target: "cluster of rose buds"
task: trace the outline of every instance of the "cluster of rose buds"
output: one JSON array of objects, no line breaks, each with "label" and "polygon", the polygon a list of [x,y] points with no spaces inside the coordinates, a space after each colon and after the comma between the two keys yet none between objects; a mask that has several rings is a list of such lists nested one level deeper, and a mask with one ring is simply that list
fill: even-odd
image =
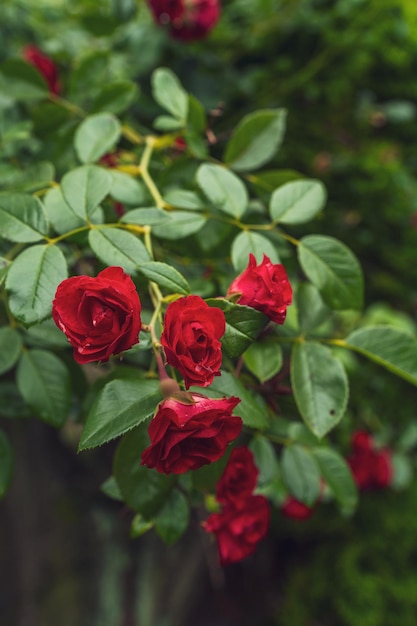
[{"label": "cluster of rose buds", "polygon": [[159,25],[167,28],[172,37],[187,42],[202,39],[213,29],[220,17],[220,4],[219,0],[147,0],[155,21]]},{"label": "cluster of rose buds", "polygon": [[221,513],[212,513],[203,524],[205,531],[215,533],[219,552],[220,564],[225,565],[242,560],[254,552],[260,540],[266,536],[270,521],[270,509],[268,501],[263,495],[253,495],[259,472],[255,464],[252,452],[246,447],[233,449],[224,472],[217,485],[216,494],[217,501],[221,504]]}]

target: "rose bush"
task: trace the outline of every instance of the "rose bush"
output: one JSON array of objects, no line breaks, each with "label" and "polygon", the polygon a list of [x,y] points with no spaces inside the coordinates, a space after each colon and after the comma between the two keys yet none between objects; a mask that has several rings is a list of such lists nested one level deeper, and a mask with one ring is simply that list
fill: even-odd
[{"label": "rose bush", "polygon": [[95,278],[87,276],[77,276],[69,278],[59,284],[52,305],[52,317],[58,327],[64,332],[74,349],[73,356],[78,363],[86,363],[94,361],[107,361],[111,355],[120,353],[130,348],[137,343],[141,324],[141,303],[134,284],[130,277],[119,267],[109,267],[98,274]]},{"label": "rose bush", "polygon": [[[29,133],[28,150],[12,140],[0,160],[5,176],[0,199],[0,286],[2,290],[0,370],[8,397],[14,399],[12,416],[34,415],[57,429],[74,420],[80,429],[79,451],[98,447],[120,438],[103,490],[132,509],[132,534],[154,527],[169,544],[187,528],[191,507],[199,506],[201,519],[211,511],[205,529],[216,533],[222,563],[233,562],[251,554],[268,529],[270,504],[278,509],[291,498],[311,509],[320,497],[322,481],[326,482],[326,499],[333,499],[344,514],[353,514],[358,496],[347,458],[349,379],[365,358],[417,385],[417,341],[410,331],[391,324],[382,327],[361,316],[364,277],[358,259],[340,240],[317,233],[326,198],[323,183],[277,167],[276,157],[283,142],[286,114],[281,108],[262,109],[245,116],[234,128],[216,138],[204,105],[168,68],[155,69],[141,96],[130,74],[122,82],[105,50],[67,64],[66,97],[55,97],[33,67],[18,58],[2,67],[0,85],[7,123]],[[5,469],[0,476],[1,494],[11,481],[14,454],[4,434]],[[85,380],[85,363],[107,362],[94,369],[95,381]],[[368,444],[368,461],[383,458]],[[115,202],[125,207],[116,219]],[[221,473],[229,451],[231,457],[222,478]],[[212,512],[213,496],[222,510]],[[69,338],[74,358],[67,353]],[[185,139],[179,152],[178,137]],[[309,235],[301,234],[308,222]],[[253,459],[242,446],[252,449]]]}]

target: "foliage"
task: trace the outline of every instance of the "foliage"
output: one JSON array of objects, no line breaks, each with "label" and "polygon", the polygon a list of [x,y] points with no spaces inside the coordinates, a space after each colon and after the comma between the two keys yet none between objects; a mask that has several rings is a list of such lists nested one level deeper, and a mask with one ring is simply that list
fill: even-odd
[{"label": "foliage", "polygon": [[[239,441],[251,447],[260,471],[258,490],[280,509],[288,493],[310,507],[321,499],[321,480],[327,483],[322,509],[333,499],[343,515],[352,515],[358,498],[345,461],[350,435],[359,425],[375,432],[378,444],[394,447],[394,485],[401,489],[411,483],[415,420],[410,385],[417,385],[417,346],[414,321],[394,309],[411,313],[415,300],[415,233],[413,229],[415,182],[413,178],[415,98],[411,69],[417,41],[408,29],[409,3],[345,1],[225,1],[222,18],[210,38],[187,47],[158,30],[144,4],[107,2],[100,9],[85,1],[74,11],[68,7],[37,2],[28,20],[28,3],[4,2],[1,32],[4,36],[3,63],[0,69],[0,233],[2,307],[0,311],[0,393],[12,398],[2,410],[6,418],[34,416],[59,429],[68,419],[82,425],[79,451],[118,441],[110,479],[116,494],[133,510],[132,535],[154,529],[168,544],[178,539],[188,526],[190,509],[214,492],[226,458],[184,477],[165,476],[140,465],[141,453],[149,444],[147,427],[161,400],[159,355],[166,308],[181,296],[196,295],[223,312],[227,326],[222,339],[223,371],[210,385],[191,389],[208,397],[236,396],[244,430]],[[141,342],[106,364],[80,367],[73,361],[65,338],[50,320],[56,288],[70,275],[95,276],[107,266],[120,266],[132,278],[143,304]],[[227,288],[246,268],[251,253],[260,265],[265,254],[274,266],[284,264],[295,294],[284,325],[272,324],[260,310],[239,304]],[[51,93],[41,74],[21,57],[27,42],[42,44],[59,66],[61,93]],[[7,436],[2,433],[0,493],[5,493],[12,477],[13,455]],[[350,625],[348,601],[337,615]],[[54,30],[65,22],[65,35],[57,37]],[[183,385],[177,371],[170,367],[169,374]],[[327,554],[316,559],[328,566]],[[405,397],[400,416],[395,411]]]}]

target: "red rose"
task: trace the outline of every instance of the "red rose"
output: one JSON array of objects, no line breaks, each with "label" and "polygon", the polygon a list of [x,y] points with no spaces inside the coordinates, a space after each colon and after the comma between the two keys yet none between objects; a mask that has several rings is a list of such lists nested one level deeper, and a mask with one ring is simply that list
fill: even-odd
[{"label": "red rose", "polygon": [[359,452],[365,450],[369,450],[373,449],[373,441],[372,436],[368,433],[364,431],[359,430],[352,434],[351,444],[352,448],[355,452]]},{"label": "red rose", "polygon": [[287,496],[281,508],[283,515],[289,518],[301,521],[310,518],[314,512],[314,508],[308,506],[298,500],[292,496]]},{"label": "red rose", "polygon": [[130,277],[119,267],[109,267],[98,274],[95,278],[87,276],[77,276],[66,279],[58,286],[52,306],[52,316],[56,324],[66,335],[74,350],[74,358],[79,364],[95,361],[107,361],[112,354],[118,354],[136,344],[141,326],[141,303],[134,284]]},{"label": "red rose", "polygon": [[242,447],[233,449],[225,469],[217,485],[216,494],[217,500],[224,503],[233,501],[237,502],[251,495],[256,486],[259,471],[254,462],[254,458],[252,453],[247,447]]},{"label": "red rose", "polygon": [[220,339],[224,333],[226,327],[224,313],[219,309],[208,306],[200,296],[188,296],[179,299],[168,305],[164,320],[164,329],[161,340],[168,363],[178,369],[184,378],[186,388],[192,385],[205,387],[211,384],[215,376],[220,375],[222,356]]},{"label": "red rose", "polygon": [[210,32],[217,22],[220,16],[220,5],[219,0],[147,0],[157,24],[167,25],[170,33],[174,38],[185,41],[191,41],[203,38]]},{"label": "red rose", "polygon": [[263,312],[267,316],[273,321],[279,324],[283,324],[285,320],[287,306],[291,304],[292,300],[292,289],[284,267],[280,264],[273,264],[265,254],[262,263],[257,267],[256,260],[253,254],[250,253],[248,267],[232,282],[227,291],[227,295],[241,294],[236,303],[249,306]]},{"label": "red rose", "polygon": [[166,474],[181,474],[218,460],[224,453],[228,444],[237,438],[242,428],[242,421],[240,417],[232,415],[232,411],[241,400],[236,397],[211,399],[195,393],[189,394],[183,394],[163,400],[158,406],[156,414],[150,424],[148,432],[152,443],[142,454],[142,464]]},{"label": "red rose", "polygon": [[365,490],[383,488],[389,486],[393,477],[393,470],[390,450],[386,448],[380,449],[376,449],[373,439],[371,435],[363,431],[358,431],[352,435],[352,445],[353,453],[347,460],[352,472],[355,482],[359,488]]},{"label": "red rose", "polygon": [[251,495],[238,503],[232,502],[225,505],[221,513],[215,513],[209,516],[203,526],[206,531],[215,533],[219,551],[220,563],[224,565],[242,560],[254,552],[259,541],[265,537],[269,528],[270,516],[270,510],[268,500],[262,495]]},{"label": "red rose", "polygon": [[48,85],[50,93],[57,95],[60,93],[60,85],[58,77],[58,71],[56,66],[53,61],[40,50],[40,49],[33,45],[27,45],[23,51],[23,55],[26,61],[38,69],[38,70],[42,75]]}]

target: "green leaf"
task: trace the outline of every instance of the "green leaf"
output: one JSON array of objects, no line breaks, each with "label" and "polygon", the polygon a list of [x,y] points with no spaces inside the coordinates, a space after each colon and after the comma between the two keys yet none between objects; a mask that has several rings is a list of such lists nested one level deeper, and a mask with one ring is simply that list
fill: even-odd
[{"label": "green leaf", "polygon": [[317,437],[321,438],[333,428],[343,417],[347,404],[349,392],[347,375],[341,363],[331,352],[328,348],[317,343],[305,342],[295,344],[291,356],[291,381],[297,406],[306,424]]},{"label": "green leaf", "polygon": [[9,294],[9,305],[11,313],[26,327],[44,320],[51,315],[52,303],[58,285],[68,276],[66,260],[60,249],[56,246],[44,245],[36,245],[25,250],[16,257],[9,269],[6,281],[6,288]]},{"label": "green leaf", "polygon": [[92,112],[107,112],[115,114],[121,113],[130,107],[133,102],[139,95],[139,90],[137,85],[131,81],[122,80],[103,85],[98,95],[94,98],[91,109]]},{"label": "green leaf", "polygon": [[314,180],[298,180],[300,181],[289,182],[281,186],[273,192],[270,202],[270,214],[274,222],[279,222],[285,224],[298,224],[310,221],[324,207],[326,200],[326,190],[324,186],[320,181]]},{"label": "green leaf", "polygon": [[110,195],[116,200],[125,204],[135,205],[139,205],[145,200],[145,189],[143,184],[131,176],[123,172],[113,170],[111,171],[112,181],[112,185]]},{"label": "green leaf", "polygon": [[142,424],[124,436],[117,448],[114,460],[113,471],[123,497],[130,508],[142,514],[145,519],[153,518],[163,506],[176,481],[176,477],[159,473],[154,469],[150,469],[140,465],[142,451],[150,444],[146,424]]},{"label": "green leaf", "polygon": [[247,179],[255,188],[261,197],[265,196],[267,202],[271,193],[282,185],[295,180],[303,179],[302,174],[294,170],[283,170],[272,170],[262,171],[255,174],[248,175]]},{"label": "green leaf", "polygon": [[32,326],[26,330],[24,338],[24,343],[33,347],[38,347],[51,349],[60,348],[68,348],[69,344],[66,336],[55,324],[51,317],[38,324]]},{"label": "green leaf", "polygon": [[241,272],[248,267],[249,255],[251,252],[255,257],[258,264],[262,262],[264,253],[269,258],[273,264],[279,263],[279,258],[277,250],[271,241],[264,236],[255,232],[246,230],[239,233],[234,240],[231,249],[231,257],[234,268],[239,272]]},{"label": "green leaf", "polygon": [[179,130],[184,127],[184,120],[175,118],[170,116],[164,115],[156,117],[153,123],[153,127],[157,130],[164,132],[170,132]]},{"label": "green leaf", "polygon": [[324,303],[317,288],[313,285],[309,283],[301,283],[298,287],[296,295],[299,325],[302,331],[306,333],[310,332],[319,326],[330,316],[331,312],[329,308]]},{"label": "green leaf", "polygon": [[188,502],[184,494],[177,489],[173,489],[170,493],[164,505],[158,513],[155,519],[155,528],[156,532],[167,545],[171,545],[178,540],[188,527],[190,511]]},{"label": "green leaf", "polygon": [[48,97],[49,93],[48,87],[41,73],[32,65],[20,59],[9,59],[0,67],[0,90],[12,98],[19,101],[28,101],[44,99]]},{"label": "green leaf", "polygon": [[147,532],[153,528],[155,524],[153,520],[149,521],[143,518],[143,516],[139,513],[134,516],[131,524],[130,533],[130,538],[134,539],[143,536]]},{"label": "green leaf", "polygon": [[19,392],[15,383],[8,380],[4,380],[0,382],[0,399],[1,413],[2,417],[13,419],[23,419],[33,417],[33,412],[31,411]]},{"label": "green leaf", "polygon": [[6,494],[12,479],[14,466],[14,456],[12,447],[5,433],[0,429],[0,499]]},{"label": "green leaf", "polygon": [[22,351],[22,342],[19,333],[14,328],[2,327],[0,330],[0,375],[10,370],[16,363]]},{"label": "green leaf", "polygon": [[392,455],[393,476],[390,485],[391,489],[400,490],[407,488],[412,484],[414,476],[414,465],[410,456],[397,452]]},{"label": "green leaf", "polygon": [[95,162],[107,152],[113,150],[121,135],[121,126],[119,120],[113,115],[109,113],[97,113],[84,119],[78,127],[74,139],[74,144],[77,155],[82,163]]},{"label": "green leaf", "polygon": [[197,134],[201,134],[205,133],[206,128],[207,124],[206,114],[203,105],[193,96],[189,94],[189,101],[187,123],[187,128],[192,132]]},{"label": "green leaf", "polygon": [[85,220],[89,219],[100,203],[107,195],[110,192],[112,184],[112,175],[105,169],[95,165],[85,165],[71,171],[64,176],[61,183],[62,192],[65,200],[76,215]]},{"label": "green leaf", "polygon": [[342,513],[348,515],[352,514],[357,505],[358,497],[356,486],[350,469],[347,463],[343,457],[333,449],[321,447],[312,450],[314,456],[319,466],[322,476],[332,491],[341,508]]},{"label": "green leaf", "polygon": [[167,289],[174,293],[179,293],[187,296],[190,292],[190,288],[186,280],[179,271],[165,263],[150,261],[151,262],[142,263],[138,269],[144,275],[150,280]]},{"label": "green leaf", "polygon": [[397,375],[411,383],[417,386],[417,342],[416,338],[405,332],[389,326],[379,326],[375,327],[366,327],[355,331],[346,338],[346,347],[352,349],[382,366]]},{"label": "green leaf", "polygon": [[169,68],[158,68],[152,75],[151,81],[153,97],[158,104],[174,116],[173,117],[185,123],[188,112],[188,94],[183,88],[180,82],[174,73]]},{"label": "green leaf", "polygon": [[198,168],[196,176],[197,182],[201,189],[212,204],[225,213],[239,219],[245,212],[248,206],[249,199],[246,187],[238,177],[224,167],[212,164],[203,164]]},{"label": "green leaf", "polygon": [[306,275],[319,290],[326,304],[333,309],[361,309],[363,302],[363,278],[360,264],[352,252],[343,244],[332,237],[316,235],[310,235],[301,239],[298,249],[298,257],[301,266]]},{"label": "green leaf", "polygon": [[250,114],[244,117],[235,130],[227,146],[224,156],[224,161],[234,169],[240,171],[247,171],[259,168],[272,158],[278,150],[282,142],[285,130],[286,114],[285,109],[265,109]]},{"label": "green leaf", "polygon": [[315,504],[320,494],[320,472],[316,461],[312,454],[306,449],[298,445],[294,445],[284,448],[281,459],[281,467],[283,480],[292,495],[298,500],[310,507]]},{"label": "green leaf", "polygon": [[133,274],[139,270],[138,266],[144,262],[149,261],[149,254],[141,240],[133,234],[117,228],[104,228],[102,229],[93,229],[89,231],[88,237],[91,248],[98,258],[106,264],[110,266],[121,266],[128,274]]},{"label": "green leaf", "polygon": [[24,169],[15,170],[10,181],[4,181],[9,183],[6,186],[15,191],[24,192],[33,192],[49,186],[54,179],[55,175],[55,169],[52,163],[45,161],[38,161],[32,165],[25,165]]},{"label": "green leaf", "polygon": [[204,204],[201,199],[197,194],[193,192],[188,190],[178,189],[174,189],[165,194],[164,199],[167,203],[173,207],[184,209],[195,210],[202,210],[205,208]]},{"label": "green leaf", "polygon": [[0,256],[0,286],[2,286],[6,278],[8,270],[11,264],[9,260],[5,258]]},{"label": "green leaf", "polygon": [[281,345],[266,340],[265,341],[253,343],[244,353],[244,361],[249,370],[256,376],[261,383],[263,383],[270,379],[281,370],[283,362],[283,355]]},{"label": "green leaf", "polygon": [[70,75],[70,94],[76,94],[79,99],[85,98],[86,94],[91,94],[93,90],[101,90],[103,85],[107,83],[110,51],[99,50],[95,50],[83,56],[78,62]]},{"label": "green leaf", "polygon": [[250,307],[235,304],[223,299],[206,299],[208,305],[220,308],[224,312],[226,320],[226,331],[222,339],[223,348],[229,357],[234,358],[239,356],[254,342],[261,332],[269,322],[268,318],[260,312]]},{"label": "green leaf", "polygon": [[[228,372],[222,371],[220,377],[216,377],[210,387],[204,389],[204,395],[214,398],[221,396],[234,396],[239,397],[241,401],[233,412],[242,418],[244,424],[249,427],[259,429],[266,429],[269,423],[267,408],[265,404],[259,396],[255,397],[253,393],[247,390],[243,383]],[[202,388],[196,387],[192,387],[194,391],[200,393]]]},{"label": "green leaf", "polygon": [[102,483],[101,488],[101,492],[113,499],[119,501],[124,501],[118,485],[114,476],[111,475]]},{"label": "green leaf", "polygon": [[135,380],[125,380],[117,379],[109,382],[99,393],[89,413],[80,439],[79,451],[99,446],[125,433],[151,416],[162,398],[158,381],[141,379]]},{"label": "green leaf", "polygon": [[63,425],[68,415],[70,404],[70,376],[66,365],[56,356],[50,352],[38,349],[26,351],[23,355],[17,367],[17,384],[20,392],[25,400],[41,419],[53,426],[58,428]]},{"label": "green leaf", "polygon": [[44,238],[48,231],[48,223],[41,204],[37,198],[28,194],[0,194],[0,230],[1,236],[11,241],[25,243],[38,241]]},{"label": "green leaf", "polygon": [[152,234],[163,239],[174,240],[187,237],[197,232],[205,225],[207,218],[200,214],[189,211],[172,211],[167,214],[167,219],[161,224],[155,225],[152,229]]},{"label": "green leaf", "polygon": [[53,188],[47,192],[43,199],[46,215],[54,230],[59,234],[63,234],[80,227],[86,223],[77,215],[76,215],[66,202],[60,188]]},{"label": "green leaf", "polygon": [[273,445],[268,438],[258,434],[251,440],[249,447],[255,458],[255,463],[260,472],[257,483],[261,486],[267,484],[275,478],[279,469],[276,453]]},{"label": "green leaf", "polygon": [[134,209],[127,212],[121,217],[120,222],[125,223],[143,226],[147,225],[149,226],[153,226],[164,223],[164,224],[170,222],[170,214],[167,212],[157,208],[137,208],[139,209]]}]

